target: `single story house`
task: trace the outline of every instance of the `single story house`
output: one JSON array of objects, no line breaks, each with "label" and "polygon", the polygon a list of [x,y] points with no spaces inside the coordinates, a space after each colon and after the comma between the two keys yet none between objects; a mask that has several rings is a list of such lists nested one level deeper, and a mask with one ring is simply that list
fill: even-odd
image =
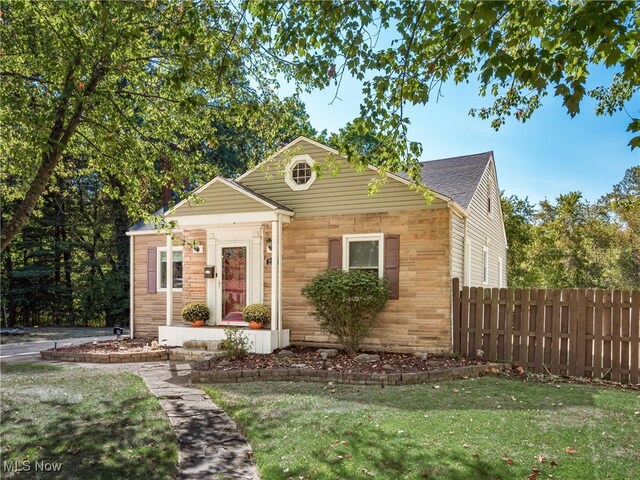
[{"label": "single story house", "polygon": [[[138,224],[129,229],[131,254],[131,336],[158,335],[161,342],[174,346],[191,339],[209,340],[224,339],[224,327],[238,324],[238,313],[248,304],[263,303],[271,309],[271,324],[262,330],[246,330],[256,352],[263,353],[294,344],[329,345],[333,339],[320,330],[300,289],[324,268],[350,269],[367,267],[390,279],[391,298],[363,346],[369,349],[442,352],[451,350],[451,278],[458,277],[466,286],[505,287],[507,246],[493,152],[422,162],[422,176],[426,185],[435,192],[435,199],[428,205],[421,193],[409,188],[410,182],[405,175],[391,174],[376,194],[368,195],[368,184],[376,174],[375,168],[356,171],[338,151],[301,136],[256,167],[234,179],[217,177],[196,191],[198,202],[189,197],[163,213],[166,219],[178,222],[172,235],[158,232],[153,225]],[[195,301],[207,303],[212,314],[207,326],[198,328],[183,324],[180,314],[183,305]],[[327,165],[333,174],[317,175],[314,164]]]}]

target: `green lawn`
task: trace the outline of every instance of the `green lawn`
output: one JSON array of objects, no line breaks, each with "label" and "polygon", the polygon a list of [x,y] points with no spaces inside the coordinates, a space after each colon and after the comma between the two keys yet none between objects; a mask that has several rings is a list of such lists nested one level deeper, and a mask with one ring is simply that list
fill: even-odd
[{"label": "green lawn", "polygon": [[640,415],[640,392],[625,391],[582,385],[525,383],[517,380],[487,376],[482,378],[431,384],[400,387],[353,386],[306,383],[246,383],[204,387],[214,400],[235,418],[250,440],[262,479],[294,478],[461,479],[527,479],[531,474],[540,479],[636,479],[640,470]]},{"label": "green lawn", "polygon": [[[157,399],[150,394],[141,378],[134,374],[123,372],[106,372],[95,369],[34,364],[2,365],[2,420],[0,429],[2,458],[0,478],[83,479],[173,479],[176,473],[177,457],[177,444],[166,416],[161,409]],[[57,473],[36,471],[36,462],[61,462],[61,468]],[[7,464],[15,461],[21,466],[23,461],[29,462],[30,471],[18,473],[7,471]]]}]

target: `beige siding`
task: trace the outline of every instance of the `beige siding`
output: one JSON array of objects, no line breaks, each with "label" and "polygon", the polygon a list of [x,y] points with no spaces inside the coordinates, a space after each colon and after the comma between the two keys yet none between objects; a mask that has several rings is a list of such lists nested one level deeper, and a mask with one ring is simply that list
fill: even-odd
[{"label": "beige siding", "polygon": [[[152,294],[147,293],[147,275],[148,249],[152,247],[166,247],[166,235],[138,235],[133,237],[134,247],[134,258],[133,262],[134,268],[134,335],[137,337],[158,336],[158,326],[166,325],[166,292],[159,292]],[[173,292],[173,318],[175,323],[181,323],[182,292]],[[180,241],[176,239],[173,245],[179,245]]]},{"label": "beige siding", "polygon": [[[437,207],[442,208],[446,207],[446,202],[435,199],[431,206],[427,205],[422,195],[409,189],[406,184],[390,178],[377,194],[368,196],[368,185],[372,178],[376,178],[376,172],[369,169],[359,172],[353,168],[341,157],[330,155],[326,150],[302,141],[288,152],[277,157],[240,180],[246,186],[286,206],[295,212],[296,218],[323,215],[337,215],[379,212],[394,212]],[[283,171],[291,156],[303,153],[310,155],[315,161],[325,166],[323,172],[307,190],[294,191],[285,183]],[[328,172],[335,164],[340,166],[339,172],[335,177]]]},{"label": "beige siding", "polygon": [[355,233],[382,233],[400,235],[400,300],[390,300],[366,342],[367,348],[416,351],[420,350],[441,351],[450,350],[451,323],[450,300],[451,291],[450,272],[450,229],[449,209],[436,209],[385,213],[297,218],[290,224],[283,226],[283,327],[290,329],[292,342],[322,343],[331,342],[330,338],[320,330],[305,300],[300,294],[301,288],[317,274],[328,267],[328,238]]},{"label": "beige siding", "polygon": [[451,215],[451,277],[463,279],[464,273],[464,224],[465,220],[450,209]]},{"label": "beige siding", "polygon": [[[203,253],[194,253],[191,246],[185,245],[183,249],[183,291],[182,293],[184,305],[193,302],[197,302],[206,303],[206,280],[204,277],[204,269],[206,265],[206,232],[203,230],[186,230],[183,235],[186,242],[198,241]],[[212,316],[214,312],[210,312]]]},{"label": "beige siding", "polygon": [[[471,278],[469,284],[473,286],[483,286],[483,246],[489,249],[489,282],[484,286],[499,287],[498,257],[503,257],[503,267],[504,281],[506,287],[506,261],[507,247],[504,234],[499,196],[499,189],[493,160],[491,160],[471,201],[468,209],[469,215],[467,222],[467,234],[471,243],[470,274]],[[491,180],[494,186],[492,190],[492,213],[488,214],[487,203]]]},{"label": "beige siding", "polygon": [[198,196],[198,201],[193,203],[187,202],[176,209],[169,217],[178,216],[213,214],[238,213],[272,211],[272,209],[255,199],[221,182],[215,182],[203,190]]}]

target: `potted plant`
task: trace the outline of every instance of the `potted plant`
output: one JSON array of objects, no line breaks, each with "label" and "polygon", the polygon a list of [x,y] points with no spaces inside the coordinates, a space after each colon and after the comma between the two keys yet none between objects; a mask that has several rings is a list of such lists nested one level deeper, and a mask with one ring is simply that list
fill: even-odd
[{"label": "potted plant", "polygon": [[190,323],[194,327],[202,327],[205,323],[205,321],[209,319],[210,315],[209,309],[206,304],[194,302],[186,305],[182,310],[182,316],[185,322]]},{"label": "potted plant", "polygon": [[252,329],[261,329],[265,323],[269,322],[270,318],[270,309],[262,304],[252,304],[243,309],[243,317],[245,321],[249,323],[249,327]]}]

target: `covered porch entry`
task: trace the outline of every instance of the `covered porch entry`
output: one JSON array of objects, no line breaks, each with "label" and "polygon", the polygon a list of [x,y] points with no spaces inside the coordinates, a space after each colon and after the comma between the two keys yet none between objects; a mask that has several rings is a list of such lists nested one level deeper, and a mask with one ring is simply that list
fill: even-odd
[{"label": "covered porch entry", "polygon": [[[173,259],[176,251],[182,251],[182,264],[180,268],[165,268],[166,285],[181,285],[181,306],[175,303],[174,289],[166,289],[166,325],[159,327],[159,340],[162,344],[180,346],[187,340],[223,340],[226,328],[240,329],[249,340],[253,353],[268,353],[289,345],[289,331],[282,328],[282,298],[281,294],[282,276],[282,225],[289,222],[294,212],[259,195],[234,182],[218,177],[202,188],[198,196],[206,201],[193,206],[187,201],[182,202],[164,215],[167,220],[176,222],[178,227],[172,235],[166,235],[166,259]],[[176,309],[192,302],[204,302],[210,309],[210,318],[204,327],[192,327],[176,317]],[[262,330],[251,330],[242,318],[242,311],[246,306],[255,303],[267,305],[271,311],[271,321]],[[173,282],[176,275],[182,275],[181,282]],[[182,238],[176,243],[176,235]]]}]

